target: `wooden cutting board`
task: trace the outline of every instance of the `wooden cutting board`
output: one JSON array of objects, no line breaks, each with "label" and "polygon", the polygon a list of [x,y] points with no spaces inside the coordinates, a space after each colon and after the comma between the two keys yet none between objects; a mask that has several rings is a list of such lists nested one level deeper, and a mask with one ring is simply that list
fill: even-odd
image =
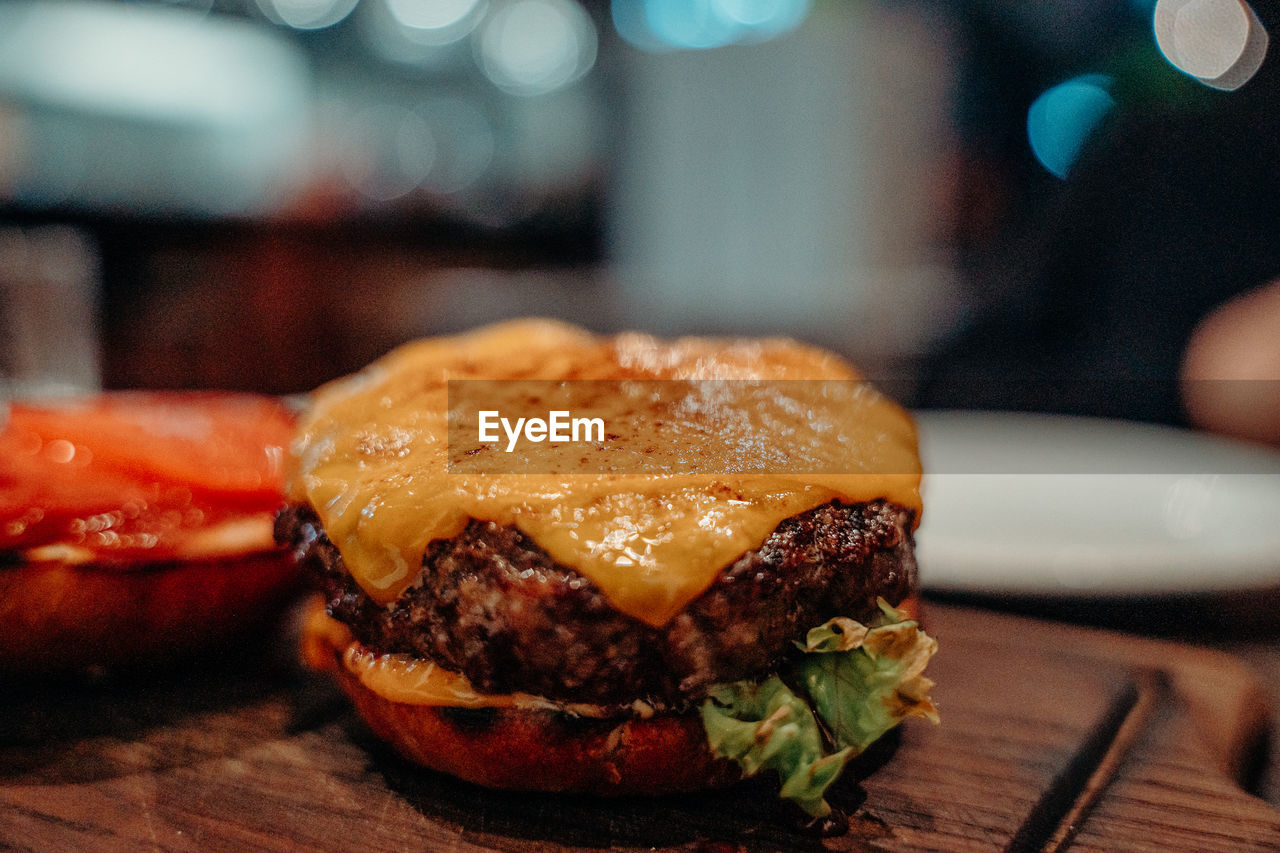
[{"label": "wooden cutting board", "polygon": [[792,829],[766,785],[752,783],[698,796],[613,801],[489,792],[408,766],[371,739],[333,688],[316,676],[286,668],[203,666],[183,676],[54,689],[0,683],[0,849],[75,850],[559,851],[568,850],[812,851],[817,850],[1280,850],[1280,811],[1244,792],[1237,781],[1260,753],[1268,714],[1260,687],[1243,665],[1220,653],[980,611],[934,605],[925,620],[942,647],[932,668],[943,725],[910,720],[888,759],[859,782],[844,779],[830,799],[854,811],[849,835],[821,841]]}]

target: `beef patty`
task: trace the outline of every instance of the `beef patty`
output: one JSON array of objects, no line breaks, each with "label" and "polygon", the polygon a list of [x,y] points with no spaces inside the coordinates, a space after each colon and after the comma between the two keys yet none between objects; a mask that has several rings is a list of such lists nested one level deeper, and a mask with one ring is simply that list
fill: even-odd
[{"label": "beef patty", "polygon": [[752,677],[772,670],[807,630],[837,615],[865,619],[875,611],[878,595],[897,605],[916,588],[910,511],[883,501],[856,504],[829,503],[781,522],[759,548],[745,553],[724,569],[710,587],[660,629],[616,611],[593,583],[569,567],[560,564],[515,527],[472,520],[458,537],[432,542],[424,556],[422,578],[389,606],[378,605],[353,581],[313,511],[304,505],[286,508],[276,520],[276,539],[296,548],[327,600],[329,615],[347,624],[363,645],[377,652],[406,653],[464,673],[478,690],[491,693],[526,692],[560,701],[626,705],[639,698],[667,706],[699,699],[712,683]]}]

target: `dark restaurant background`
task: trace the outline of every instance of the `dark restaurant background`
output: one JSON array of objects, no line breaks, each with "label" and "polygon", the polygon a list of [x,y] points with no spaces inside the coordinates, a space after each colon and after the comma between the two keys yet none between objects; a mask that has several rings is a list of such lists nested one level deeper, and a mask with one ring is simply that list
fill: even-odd
[{"label": "dark restaurant background", "polygon": [[[1222,174],[1254,187],[1251,162],[1267,168],[1278,134],[1250,131],[1274,119],[1274,69],[1240,59],[1245,79],[1204,84],[1162,50],[1154,0],[1059,0],[1030,4],[980,0],[252,0],[10,0],[0,6],[0,208],[9,335],[66,352],[11,356],[7,371],[62,357],[72,384],[298,392],[359,367],[401,341],[518,315],[558,316],[600,330],[790,334],[838,349],[915,404],[1048,408],[1177,421],[1169,362],[1193,321],[1216,301],[1276,273],[1274,187],[1251,207],[1232,201],[1211,253],[1186,247],[1188,204],[1211,196]],[[1119,394],[1107,383],[1072,381],[1114,368],[1152,392]],[[65,280],[49,320],[24,280]],[[1272,22],[1272,4],[1258,1],[1251,39]],[[1114,298],[1106,295],[1147,277],[1165,284]],[[1222,257],[1241,258],[1223,282],[1207,280]],[[1133,317],[1133,306],[1174,317],[1167,323]],[[1200,150],[1214,144],[1229,152],[1212,163]]]}]

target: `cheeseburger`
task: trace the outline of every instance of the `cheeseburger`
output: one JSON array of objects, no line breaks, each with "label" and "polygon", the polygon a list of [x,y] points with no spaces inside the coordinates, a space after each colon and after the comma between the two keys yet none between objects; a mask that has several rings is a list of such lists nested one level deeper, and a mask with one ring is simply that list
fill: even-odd
[{"label": "cheeseburger", "polygon": [[[777,775],[781,793],[817,819],[830,812],[823,793],[851,758],[906,716],[936,717],[923,670],[936,645],[914,622],[916,570],[912,538],[921,510],[915,433],[909,417],[829,353],[784,340],[658,339],[633,333],[607,338],[549,321],[520,321],[403,346],[358,374],[316,390],[294,444],[288,508],[277,518],[276,537],[296,550],[324,594],[326,614],[313,618],[304,646],[308,660],[332,670],[374,731],[415,762],[494,788],[621,794],[690,791],[764,772]],[[471,409],[465,392],[474,385],[484,393]],[[551,416],[534,430],[532,411]]]}]

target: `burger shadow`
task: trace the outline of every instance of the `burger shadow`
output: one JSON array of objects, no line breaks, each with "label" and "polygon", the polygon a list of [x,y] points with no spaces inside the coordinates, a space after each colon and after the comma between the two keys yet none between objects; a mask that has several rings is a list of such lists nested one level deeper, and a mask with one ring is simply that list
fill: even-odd
[{"label": "burger shadow", "polygon": [[0,676],[0,783],[41,786],[99,782],[133,774],[159,772],[236,754],[260,743],[282,739],[341,715],[346,703],[328,680],[309,674],[283,655],[268,651],[262,636],[242,638],[217,650],[160,667],[137,668],[125,671],[85,671],[52,678],[18,680]]},{"label": "burger shadow", "polygon": [[[615,797],[491,790],[409,763],[353,719],[347,722],[347,735],[367,752],[386,786],[431,822],[451,826],[470,843],[513,853],[544,849],[544,845],[585,849],[643,848],[648,849],[692,849],[709,853],[752,853],[756,851],[813,851],[830,849],[801,811],[777,796],[777,778],[747,779],[726,788],[689,794]],[[866,796],[859,783],[891,757],[899,742],[891,735],[859,757],[826,795],[836,813],[847,817],[850,829],[840,848],[858,849],[892,833],[883,822],[860,811]]]}]

